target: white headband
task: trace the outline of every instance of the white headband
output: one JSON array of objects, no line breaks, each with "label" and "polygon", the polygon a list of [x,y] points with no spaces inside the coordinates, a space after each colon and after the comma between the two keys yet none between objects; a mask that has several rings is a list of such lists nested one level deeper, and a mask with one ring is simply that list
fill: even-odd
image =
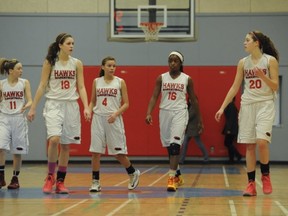
[{"label": "white headband", "polygon": [[184,59],[181,53],[174,51],[172,51],[169,55],[168,57],[172,56],[170,55],[175,55],[179,57],[182,63],[183,63]]}]

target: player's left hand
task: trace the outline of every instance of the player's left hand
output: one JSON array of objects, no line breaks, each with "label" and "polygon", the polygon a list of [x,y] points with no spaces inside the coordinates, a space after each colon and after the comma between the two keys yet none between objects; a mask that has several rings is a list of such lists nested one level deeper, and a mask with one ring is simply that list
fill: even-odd
[{"label": "player's left hand", "polygon": [[256,66],[253,70],[255,75],[260,78],[264,77],[265,75],[264,71],[257,67]]}]

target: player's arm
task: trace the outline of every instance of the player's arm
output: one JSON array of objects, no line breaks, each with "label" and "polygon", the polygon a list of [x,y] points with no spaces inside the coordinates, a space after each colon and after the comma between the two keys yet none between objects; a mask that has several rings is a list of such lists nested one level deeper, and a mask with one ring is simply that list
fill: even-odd
[{"label": "player's arm", "polygon": [[77,62],[77,86],[80,97],[84,107],[84,116],[85,120],[90,120],[91,116],[91,113],[88,105],[88,101],[87,92],[85,87],[83,71],[83,65],[81,61],[79,59]]},{"label": "player's arm", "polygon": [[41,77],[40,82],[37,89],[36,93],[28,114],[27,117],[29,121],[32,121],[35,117],[36,112],[36,108],[38,104],[39,103],[41,98],[45,91],[47,84],[48,83],[51,71],[51,67],[50,63],[46,60],[45,60],[42,67]]},{"label": "player's arm", "polygon": [[92,113],[93,109],[96,105],[96,99],[97,101],[96,96],[96,79],[94,79],[92,86],[91,97],[89,107],[90,112]]},{"label": "player's arm", "polygon": [[152,118],[151,114],[155,106],[159,96],[161,92],[162,81],[162,77],[160,74],[156,80],[155,88],[154,89],[152,96],[149,102],[146,116],[146,123],[151,125],[152,123]]},{"label": "player's arm", "polygon": [[236,75],[234,81],[227,94],[220,108],[215,115],[215,119],[219,122],[224,111],[224,110],[227,106],[230,103],[237,93],[238,92],[243,80],[244,76],[244,59],[242,59],[238,62]]},{"label": "player's arm", "polygon": [[30,82],[27,80],[25,80],[25,86],[24,90],[25,94],[25,98],[26,102],[22,109],[22,113],[23,112],[32,105],[32,98],[31,89]]},{"label": "player's arm", "polygon": [[122,78],[121,83],[121,87],[122,101],[122,105],[116,113],[117,116],[120,115],[129,108],[129,100],[128,95],[127,86],[124,80]]}]

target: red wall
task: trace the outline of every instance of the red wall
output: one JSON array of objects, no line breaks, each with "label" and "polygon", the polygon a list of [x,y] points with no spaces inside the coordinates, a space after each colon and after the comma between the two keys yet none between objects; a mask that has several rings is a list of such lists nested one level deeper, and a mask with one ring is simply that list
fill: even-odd
[{"label": "red wall", "polygon": [[[153,125],[149,126],[145,124],[145,120],[148,103],[152,94],[157,76],[168,70],[168,66],[117,66],[116,75],[124,79],[127,85],[130,107],[123,115],[125,126],[129,156],[166,156],[167,152],[161,145],[159,133],[158,114],[158,105],[153,112]],[[235,66],[185,66],[184,69],[187,74],[191,76],[194,83],[194,89],[199,99],[200,109],[202,114],[204,125],[204,131],[201,137],[209,152],[212,145],[215,151],[209,155],[213,157],[227,156],[227,151],[223,143],[225,138],[221,133],[224,123],[224,115],[220,124],[215,121],[214,116],[221,104],[234,79],[236,68]],[[72,145],[71,150],[71,156],[89,156],[90,134],[90,123],[86,122],[82,119],[82,141],[81,145]],[[85,72],[85,82],[89,100],[90,102],[91,89],[93,80],[98,76],[99,71],[99,67],[94,67],[90,66],[84,68]],[[188,151],[188,155],[195,156],[201,156],[201,152],[194,143],[191,142]],[[241,145],[239,148],[242,154],[246,153]],[[239,96],[236,101],[239,105]],[[83,105],[80,103],[81,111]]]}]

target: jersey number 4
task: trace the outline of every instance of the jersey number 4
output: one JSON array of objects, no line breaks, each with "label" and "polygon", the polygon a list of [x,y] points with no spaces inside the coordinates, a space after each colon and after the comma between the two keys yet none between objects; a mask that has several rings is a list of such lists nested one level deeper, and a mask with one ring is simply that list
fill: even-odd
[{"label": "jersey number 4", "polygon": [[107,106],[107,98],[104,98],[102,102],[102,105]]}]

